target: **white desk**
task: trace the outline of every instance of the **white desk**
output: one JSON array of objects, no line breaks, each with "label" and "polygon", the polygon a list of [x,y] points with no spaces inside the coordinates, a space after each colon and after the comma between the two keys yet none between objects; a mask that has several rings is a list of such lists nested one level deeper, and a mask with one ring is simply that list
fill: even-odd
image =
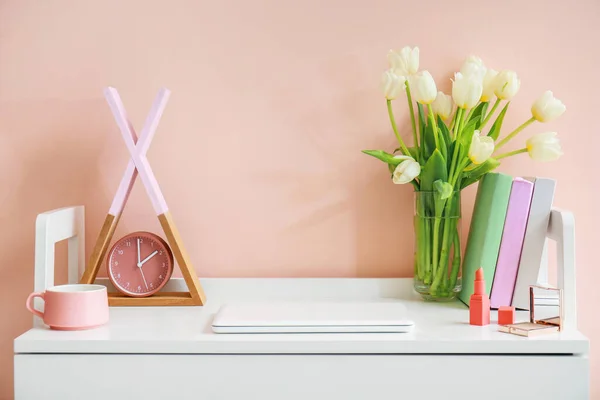
[{"label": "white desk", "polygon": [[[111,308],[109,325],[94,330],[75,332],[52,331],[46,328],[34,328],[15,339],[15,399],[193,399],[259,399],[263,400],[443,398],[448,399],[504,399],[508,398],[585,399],[589,398],[589,341],[576,330],[530,339],[497,332],[497,325],[477,327],[468,325],[468,310],[460,303],[424,303],[411,291],[412,279],[204,279],[203,283],[209,300],[206,307],[153,308]],[[324,300],[363,301],[404,301],[415,324],[414,332],[407,334],[269,334],[219,335],[212,333],[210,326],[213,315],[224,302],[254,301]],[[521,312],[517,319],[528,320],[528,312]]]}]

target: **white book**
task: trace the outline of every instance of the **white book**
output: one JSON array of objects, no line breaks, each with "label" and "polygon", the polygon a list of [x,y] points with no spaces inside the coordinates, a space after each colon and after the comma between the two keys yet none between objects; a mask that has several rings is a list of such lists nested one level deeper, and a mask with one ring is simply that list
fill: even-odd
[{"label": "white book", "polygon": [[272,303],[249,303],[227,304],[222,306],[213,321],[212,328],[214,333],[388,333],[411,332],[414,322],[407,318],[407,310],[404,304],[400,302],[290,302]]},{"label": "white book", "polygon": [[512,302],[512,306],[523,309],[529,309],[529,286],[537,284],[541,264],[552,205],[555,191],[556,181],[552,179],[544,178],[533,178],[529,177],[525,179],[534,182],[534,188],[529,217],[524,240]]}]

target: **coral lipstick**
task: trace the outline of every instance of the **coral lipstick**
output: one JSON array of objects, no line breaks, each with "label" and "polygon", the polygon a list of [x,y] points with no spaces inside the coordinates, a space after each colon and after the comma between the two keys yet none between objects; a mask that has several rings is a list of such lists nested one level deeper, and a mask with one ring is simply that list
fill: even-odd
[{"label": "coral lipstick", "polygon": [[485,285],[484,272],[482,268],[479,268],[476,272],[474,283],[474,292],[470,299],[470,324],[479,326],[490,325],[490,300],[485,290]]}]

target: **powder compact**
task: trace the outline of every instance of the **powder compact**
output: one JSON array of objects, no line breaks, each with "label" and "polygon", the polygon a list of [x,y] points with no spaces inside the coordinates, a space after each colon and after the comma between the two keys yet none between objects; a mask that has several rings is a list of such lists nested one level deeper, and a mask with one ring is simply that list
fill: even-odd
[{"label": "powder compact", "polygon": [[[530,321],[499,326],[499,331],[526,337],[533,337],[558,332],[561,330],[563,319],[562,299],[563,294],[561,289],[539,286],[530,286],[529,290],[530,294]],[[538,319],[536,317],[535,294],[541,292],[551,292],[558,301],[557,306],[544,305],[538,307],[538,316],[541,308],[543,314],[553,314],[559,314],[554,316]]]}]

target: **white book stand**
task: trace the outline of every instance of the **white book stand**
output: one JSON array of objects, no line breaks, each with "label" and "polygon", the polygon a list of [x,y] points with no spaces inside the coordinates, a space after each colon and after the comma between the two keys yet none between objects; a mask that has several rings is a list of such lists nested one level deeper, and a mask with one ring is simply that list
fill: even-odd
[{"label": "white book stand", "polygon": [[[571,212],[557,209],[552,209],[547,234],[547,238],[556,241],[557,277],[557,287],[563,290],[563,301],[562,308],[564,329],[577,329],[576,287],[575,239],[575,227],[574,217]],[[541,272],[547,276],[547,250],[545,249]]]},{"label": "white book stand", "polygon": [[[57,242],[68,239],[68,283],[78,283],[85,269],[84,206],[77,206],[53,210],[38,215],[36,222],[35,257],[35,291],[42,291],[54,285],[54,247]],[[550,216],[550,220],[547,232],[547,238],[556,241],[557,261],[557,287],[563,290],[563,301],[564,329],[577,329],[576,299],[574,218],[572,212],[553,209]],[[542,261],[541,276],[547,275],[546,261]],[[35,306],[39,309],[43,308],[41,300]],[[41,324],[40,320],[34,317],[34,324]]]},{"label": "white book stand", "polygon": [[[55,243],[68,239],[68,283],[77,284],[86,266],[85,253],[84,206],[73,206],[49,211],[38,215],[36,220],[35,249],[34,292],[41,292],[54,285],[55,277]],[[35,297],[33,306],[39,310],[43,310],[43,301]],[[43,326],[42,321],[34,316],[34,326]]]}]

